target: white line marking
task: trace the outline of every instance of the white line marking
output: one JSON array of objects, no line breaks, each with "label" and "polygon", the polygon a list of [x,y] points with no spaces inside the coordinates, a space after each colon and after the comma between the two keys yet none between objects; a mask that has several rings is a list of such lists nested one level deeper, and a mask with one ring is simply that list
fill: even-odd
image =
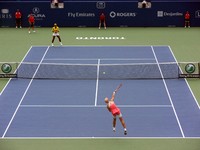
[{"label": "white line marking", "polygon": [[[49,140],[54,139],[119,139],[123,140],[130,139],[182,139],[184,138],[182,137],[127,137],[123,136],[115,137],[97,137],[93,136],[91,137],[6,137],[3,139],[13,139],[17,140],[26,139],[48,139],[46,140],[51,139]],[[200,139],[200,137],[187,137],[185,138],[183,139]]]},{"label": "white line marking", "polygon": [[[75,60],[75,61],[79,60],[83,61],[81,60],[86,61],[91,60],[95,60],[95,61],[99,59],[97,58],[48,58],[43,60],[55,60],[59,61],[68,60]],[[142,60],[140,61],[149,60],[156,60],[152,58],[153,59],[145,58],[101,58],[101,60],[122,60],[120,61],[129,60]]]},{"label": "white line marking", "polygon": [[98,89],[99,77],[99,71],[100,59],[98,59],[97,71],[97,75],[96,86],[95,99],[95,106],[97,106],[98,93]]},{"label": "white line marking", "polygon": [[171,104],[176,118],[178,124],[182,135],[184,138],[185,136],[181,125],[177,114],[175,108],[170,94],[166,83],[161,69],[156,55],[154,50],[153,46],[151,46],[152,50],[153,53],[155,58],[158,65],[159,70],[163,79],[162,80],[163,82],[167,93]]},{"label": "white line marking", "polygon": [[[3,136],[1,137],[4,138],[13,120],[22,102],[25,96],[33,81],[33,80],[32,78],[28,85],[19,103],[10,121],[5,131],[4,132]],[[34,78],[40,66],[40,65],[42,62],[45,56],[48,51],[49,47],[48,46],[38,66],[33,76],[33,78]]]},{"label": "white line marking", "polygon": [[[145,47],[149,48],[147,47],[151,48],[152,45],[65,45],[67,46],[61,46],[64,47],[130,47],[128,48],[133,47],[135,48],[140,47]],[[162,47],[160,46],[165,47],[166,47],[169,45],[153,45],[155,47]]]},{"label": "white line marking", "polygon": [[[89,108],[93,107],[106,108],[106,105],[22,105],[19,107],[25,107],[29,108],[27,107],[34,108],[41,108],[39,107],[44,108]],[[172,107],[171,105],[117,105],[121,108],[167,108]]]}]

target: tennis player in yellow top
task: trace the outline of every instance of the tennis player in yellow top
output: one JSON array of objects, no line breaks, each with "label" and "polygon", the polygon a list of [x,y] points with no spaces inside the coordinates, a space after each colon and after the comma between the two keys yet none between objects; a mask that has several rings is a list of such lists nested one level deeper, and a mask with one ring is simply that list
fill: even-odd
[{"label": "tennis player in yellow top", "polygon": [[62,44],[61,39],[59,33],[59,28],[55,22],[53,28],[52,26],[53,37],[52,42],[52,46],[54,46],[54,43],[53,45],[55,38],[56,37],[57,37],[60,43],[61,46]]}]

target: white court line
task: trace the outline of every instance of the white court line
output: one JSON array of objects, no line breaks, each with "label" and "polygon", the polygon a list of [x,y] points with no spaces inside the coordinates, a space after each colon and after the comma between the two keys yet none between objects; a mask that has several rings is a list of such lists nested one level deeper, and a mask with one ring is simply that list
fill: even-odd
[{"label": "white court line", "polygon": [[182,127],[179,120],[178,116],[176,112],[176,109],[175,108],[170,94],[166,83],[161,69],[156,55],[154,49],[152,45],[151,49],[152,47],[152,51],[153,53],[155,58],[158,65],[159,70],[163,79],[162,80],[164,84],[166,91],[168,95],[168,97],[172,106],[176,119],[179,126],[179,128],[183,137],[185,137]]},{"label": "white court line", "polygon": [[[56,60],[60,61],[67,60],[76,60],[74,61],[81,60],[85,61],[92,60],[98,60],[98,58],[94,59],[96,58],[48,58],[43,60]],[[153,59],[147,58],[101,58],[101,60],[123,60],[121,61],[126,60],[142,60],[140,61],[147,60],[156,60],[152,58]]]},{"label": "white court line", "polygon": [[45,56],[49,49],[49,48],[48,46],[38,66],[34,74],[32,79],[30,81],[21,99],[12,117],[10,121],[9,122],[8,126],[7,126],[6,130],[5,130],[3,135],[2,138],[4,138],[13,120],[21,104],[23,100],[31,85],[33,81],[33,79],[35,76],[40,66],[40,65],[42,62]]},{"label": "white court line", "polygon": [[95,99],[95,106],[97,106],[98,93],[98,89],[99,77],[99,69],[100,63],[100,59],[98,59],[97,71],[97,75],[96,86]]},{"label": "white court line", "polygon": [[[20,105],[20,107],[25,107],[29,108],[27,107],[34,108],[41,108],[39,107],[44,108],[94,108],[92,107],[106,108],[106,105]],[[168,108],[173,106],[170,105],[118,105],[118,107],[123,108]]]},{"label": "white court line", "polygon": [[[63,46],[59,46],[56,48],[60,47],[61,48],[65,47],[63,48],[68,47],[130,47],[128,48],[133,47],[147,47],[151,48],[152,45],[64,45]],[[50,45],[34,45],[34,47],[47,47]],[[167,47],[169,45],[153,45],[154,46],[159,46],[157,47],[162,46],[164,47],[165,46]]]},{"label": "white court line", "polygon": [[[134,48],[141,47],[147,47],[151,48],[152,45],[63,45],[62,47],[130,47],[128,48],[132,47],[136,47]],[[155,47],[162,47],[160,46],[165,47],[166,47],[169,45],[153,45]],[[34,45],[39,47],[41,46],[38,45]],[[48,46],[47,44],[46,48]],[[43,46],[45,46],[44,44]]]},{"label": "white court line", "polygon": [[[90,137],[6,137],[3,139],[12,139],[16,140],[29,139],[40,139],[44,140],[48,139],[46,140],[63,139],[119,139],[123,140],[130,139],[182,139],[184,138],[182,137],[128,137],[124,136],[112,137],[98,137],[92,136]],[[200,137],[187,137],[185,138],[183,139],[200,139]]]},{"label": "white court line", "polygon": [[[199,109],[200,109],[200,106],[191,88],[189,85],[189,84],[186,78],[184,78],[185,81],[194,99]],[[178,63],[178,62],[174,54],[173,53],[173,52],[170,46],[167,47],[170,49],[170,50],[176,62]]]}]

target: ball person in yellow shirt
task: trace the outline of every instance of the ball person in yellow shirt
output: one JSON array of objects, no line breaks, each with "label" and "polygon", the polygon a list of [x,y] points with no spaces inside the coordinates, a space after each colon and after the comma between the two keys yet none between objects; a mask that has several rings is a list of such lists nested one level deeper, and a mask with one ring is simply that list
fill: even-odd
[{"label": "ball person in yellow shirt", "polygon": [[52,28],[53,35],[52,42],[52,46],[54,46],[54,43],[53,45],[55,38],[56,37],[57,37],[60,43],[60,45],[63,45],[61,41],[61,39],[59,33],[59,28],[55,22],[54,25]]}]

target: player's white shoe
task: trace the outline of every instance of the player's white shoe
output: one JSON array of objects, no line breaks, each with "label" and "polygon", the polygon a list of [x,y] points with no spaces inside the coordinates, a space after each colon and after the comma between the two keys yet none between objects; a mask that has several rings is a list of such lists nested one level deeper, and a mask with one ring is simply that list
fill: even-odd
[{"label": "player's white shoe", "polygon": [[124,135],[127,135],[127,130],[124,130]]},{"label": "player's white shoe", "polygon": [[113,127],[113,132],[116,132],[116,128]]}]

